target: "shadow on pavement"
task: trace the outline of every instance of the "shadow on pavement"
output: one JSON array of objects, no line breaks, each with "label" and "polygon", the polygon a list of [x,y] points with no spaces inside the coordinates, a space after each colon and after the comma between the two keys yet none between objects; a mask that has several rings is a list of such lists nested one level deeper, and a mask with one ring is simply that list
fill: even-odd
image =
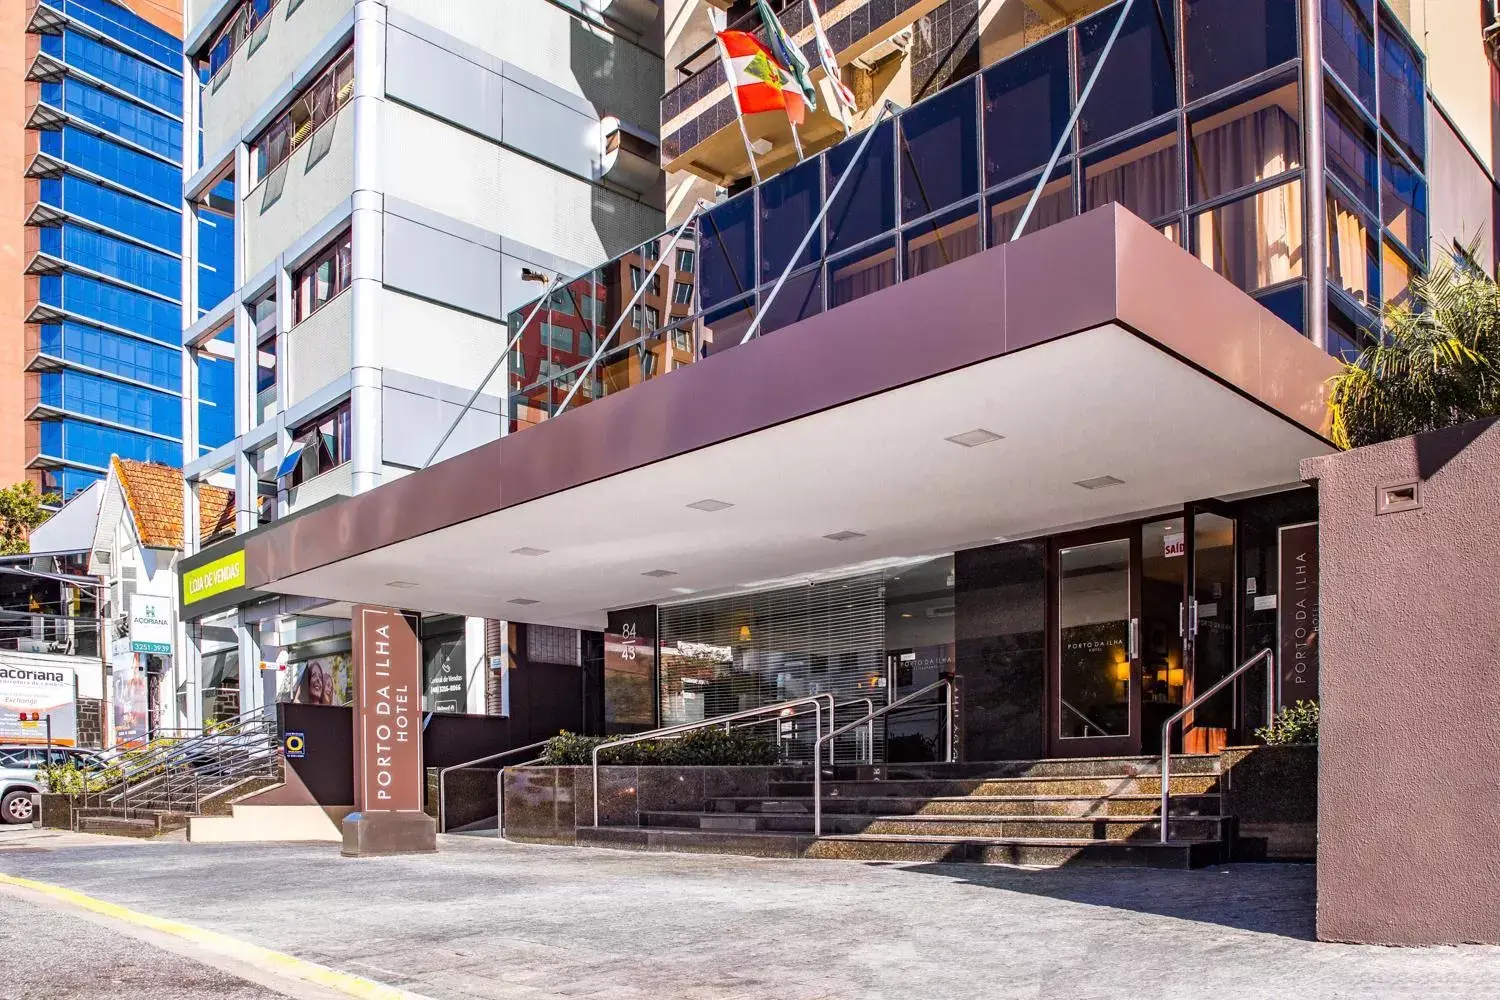
[{"label": "shadow on pavement", "polygon": [[1307,941],[1315,939],[1315,866],[1311,864],[1237,864],[1188,871],[1176,870],[1073,867],[1039,871],[969,864],[871,862],[873,866],[896,868],[908,873],[938,876],[965,884],[1084,904],[1170,917]]}]

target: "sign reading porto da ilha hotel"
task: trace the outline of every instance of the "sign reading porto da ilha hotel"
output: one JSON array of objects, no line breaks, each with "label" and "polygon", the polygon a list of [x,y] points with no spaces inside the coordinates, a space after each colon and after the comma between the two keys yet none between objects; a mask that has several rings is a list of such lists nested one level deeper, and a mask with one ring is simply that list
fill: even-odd
[{"label": "sign reading porto da ilha hotel", "polygon": [[421,652],[414,618],[394,609],[360,606],[353,608],[352,642],[355,659],[355,812],[343,822],[344,854],[392,854],[436,850],[435,822],[423,812],[423,788],[421,702]]},{"label": "sign reading porto da ilha hotel", "polygon": [[1279,580],[1278,608],[1279,616],[1279,646],[1278,667],[1281,705],[1289,705],[1301,700],[1315,701],[1318,696],[1319,653],[1318,648],[1319,615],[1318,592],[1319,585],[1318,532],[1316,523],[1283,527],[1280,531]]}]

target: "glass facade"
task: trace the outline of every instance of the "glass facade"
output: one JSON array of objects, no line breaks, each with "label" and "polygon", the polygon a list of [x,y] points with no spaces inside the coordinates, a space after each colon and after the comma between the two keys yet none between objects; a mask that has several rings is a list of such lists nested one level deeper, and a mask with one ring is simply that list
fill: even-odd
[{"label": "glass facade", "polygon": [[[183,87],[181,42],[123,7],[104,0],[42,0],[57,17],[34,21],[39,51],[64,66],[63,73],[39,86],[36,99],[46,113],[33,116],[40,159],[32,168],[35,211],[27,248],[35,255],[29,292],[35,354],[28,389],[29,418],[40,424],[33,464],[41,469],[44,487],[66,499],[104,474],[111,456],[180,465],[182,461],[182,220]],[[233,223],[205,212],[200,222],[199,315],[232,292]],[[234,429],[232,362],[205,357],[197,371],[203,400],[201,446],[204,452],[232,438]]]}]

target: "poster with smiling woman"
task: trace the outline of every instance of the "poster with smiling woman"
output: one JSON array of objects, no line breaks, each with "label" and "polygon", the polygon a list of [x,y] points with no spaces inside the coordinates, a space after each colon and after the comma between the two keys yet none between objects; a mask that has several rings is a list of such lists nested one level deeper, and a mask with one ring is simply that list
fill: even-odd
[{"label": "poster with smiling woman", "polygon": [[289,700],[303,704],[330,705],[344,705],[352,703],[352,680],[350,668],[350,657],[347,652],[321,656],[294,664],[289,672],[294,677]]}]

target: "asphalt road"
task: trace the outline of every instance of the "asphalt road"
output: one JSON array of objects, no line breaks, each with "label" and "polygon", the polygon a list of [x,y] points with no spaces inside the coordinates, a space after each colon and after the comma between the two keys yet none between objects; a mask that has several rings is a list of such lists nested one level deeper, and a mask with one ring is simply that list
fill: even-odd
[{"label": "asphalt road", "polygon": [[[1281,1000],[1500,998],[1500,947],[1400,949],[1323,944],[1313,940],[1314,872],[1310,865],[1241,865],[1190,872],[1090,869],[1031,872],[973,866],[768,860],[513,845],[477,837],[443,837],[438,855],[344,860],[334,845],[240,845],[140,844],[64,835],[37,848],[9,851],[0,835],[0,872],[67,887],[99,899],[222,934],[431,998],[666,1000],[990,1000],[1015,997],[1054,1000]],[[46,952],[54,962],[74,961],[93,992],[21,990],[24,997],[153,997],[197,994],[125,992],[110,978],[123,960],[118,942],[97,961],[77,946]],[[243,984],[210,988],[215,996],[258,996]],[[0,997],[6,992],[10,960],[0,967]],[[20,939],[28,962],[37,945]]]}]

